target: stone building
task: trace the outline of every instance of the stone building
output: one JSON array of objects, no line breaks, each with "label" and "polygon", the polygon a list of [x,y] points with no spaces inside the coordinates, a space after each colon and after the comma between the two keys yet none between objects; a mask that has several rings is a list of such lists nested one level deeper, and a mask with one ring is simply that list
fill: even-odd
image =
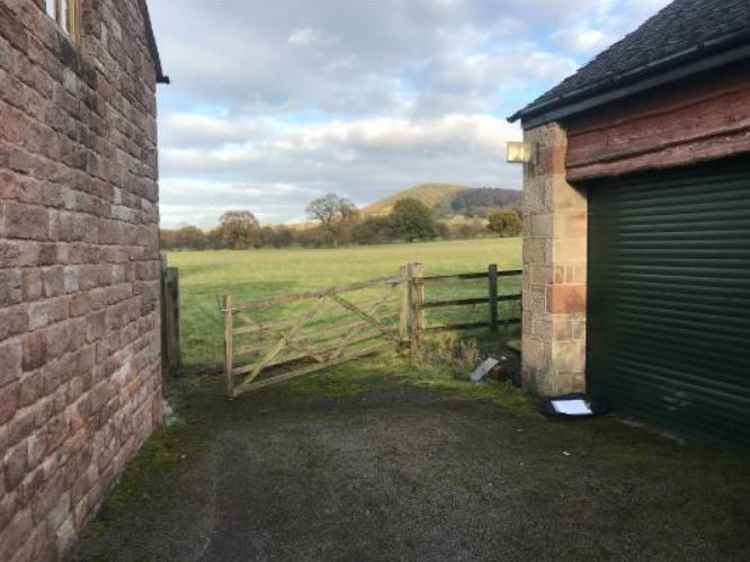
[{"label": "stone building", "polygon": [[750,232],[750,3],[746,0],[676,0],[635,31],[510,119],[521,120],[533,159],[525,168],[524,314],[523,347],[526,384],[547,395],[584,390],[609,401],[617,410],[673,427],[736,442],[750,443]]},{"label": "stone building", "polygon": [[145,0],[0,0],[0,561],[9,562],[58,560],[97,509],[111,483],[161,420],[161,411],[156,84],[164,81]]}]

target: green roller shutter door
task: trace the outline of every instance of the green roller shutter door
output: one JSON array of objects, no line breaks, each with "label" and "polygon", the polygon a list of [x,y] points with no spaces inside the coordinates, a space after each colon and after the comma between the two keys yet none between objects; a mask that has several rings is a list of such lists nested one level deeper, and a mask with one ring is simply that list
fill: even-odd
[{"label": "green roller shutter door", "polygon": [[598,181],[590,185],[588,369],[589,390],[593,395],[607,398],[616,410],[676,429],[750,445],[750,157],[671,172],[646,174]]}]

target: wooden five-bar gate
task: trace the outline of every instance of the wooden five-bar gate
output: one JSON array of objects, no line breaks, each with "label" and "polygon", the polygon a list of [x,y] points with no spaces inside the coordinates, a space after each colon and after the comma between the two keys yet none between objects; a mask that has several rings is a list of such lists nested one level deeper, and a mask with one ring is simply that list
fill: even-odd
[{"label": "wooden five-bar gate", "polygon": [[[425,276],[422,264],[409,264],[402,267],[398,276],[381,278],[345,286],[285,295],[262,300],[235,302],[231,295],[225,295],[221,304],[224,317],[224,357],[227,392],[230,397],[290,380],[389,349],[396,349],[416,355],[424,334],[437,331],[487,328],[496,332],[501,325],[509,326],[520,323],[520,318],[500,318],[499,304],[505,302],[520,302],[521,294],[499,295],[498,279],[522,275],[522,271],[501,271],[493,264],[486,272],[451,275]],[[480,297],[444,300],[426,300],[426,287],[436,283],[472,281],[487,279],[488,295]],[[488,306],[487,319],[482,322],[427,324],[425,312],[433,308]]]}]

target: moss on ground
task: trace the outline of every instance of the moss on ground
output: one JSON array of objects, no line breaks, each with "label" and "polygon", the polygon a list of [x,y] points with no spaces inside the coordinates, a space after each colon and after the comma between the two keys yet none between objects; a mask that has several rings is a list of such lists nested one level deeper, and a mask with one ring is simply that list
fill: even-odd
[{"label": "moss on ground", "polygon": [[211,377],[190,377],[185,379],[171,380],[167,392],[167,397],[175,408],[176,416],[170,423],[157,430],[146,442],[139,453],[128,465],[120,478],[109,493],[97,518],[92,525],[94,534],[106,533],[111,523],[118,520],[142,502],[160,503],[162,490],[161,484],[164,480],[177,478],[191,467],[191,462],[206,451],[210,434],[211,419],[217,415],[223,401],[219,393],[218,379]]}]

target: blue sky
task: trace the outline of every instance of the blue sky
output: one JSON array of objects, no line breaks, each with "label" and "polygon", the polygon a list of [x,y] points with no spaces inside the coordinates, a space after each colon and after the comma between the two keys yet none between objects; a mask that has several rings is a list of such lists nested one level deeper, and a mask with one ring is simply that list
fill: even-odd
[{"label": "blue sky", "polygon": [[315,197],[333,191],[362,205],[420,182],[452,182],[472,186],[520,188],[520,169],[504,163],[505,142],[520,139],[520,130],[504,118],[549,88],[667,4],[668,0],[236,0],[149,3],[165,71],[174,83],[159,90],[162,225],[169,228],[188,223],[211,228],[226,209],[249,209],[266,225],[303,219],[306,204]]}]

